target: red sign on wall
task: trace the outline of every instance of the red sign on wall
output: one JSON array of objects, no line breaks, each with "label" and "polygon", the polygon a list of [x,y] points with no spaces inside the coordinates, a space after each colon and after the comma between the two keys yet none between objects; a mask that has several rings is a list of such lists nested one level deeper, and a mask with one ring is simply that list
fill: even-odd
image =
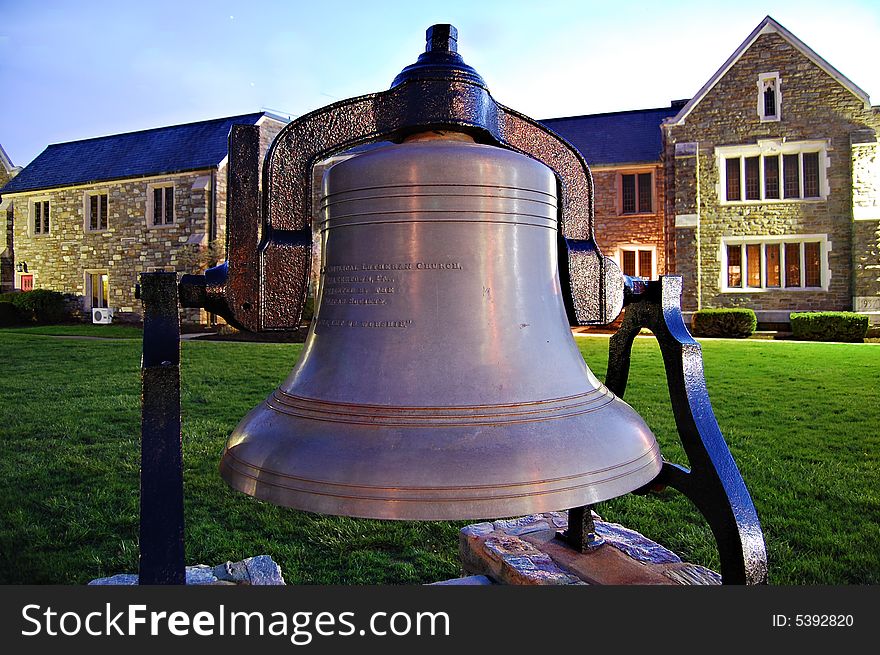
[{"label": "red sign on wall", "polygon": [[33,274],[22,274],[20,277],[20,289],[23,291],[32,291],[34,287]]}]

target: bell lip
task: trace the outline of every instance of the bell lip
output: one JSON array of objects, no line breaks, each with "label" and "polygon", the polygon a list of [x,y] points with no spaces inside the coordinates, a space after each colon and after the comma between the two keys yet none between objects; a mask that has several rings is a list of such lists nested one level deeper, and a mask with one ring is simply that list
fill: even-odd
[{"label": "bell lip", "polygon": [[[350,493],[344,496],[338,490],[343,484],[308,481],[314,488],[310,490],[295,489],[273,482],[260,474],[260,468],[241,462],[250,472],[236,466],[237,459],[228,447],[224,448],[219,467],[221,477],[235,490],[276,505],[319,514],[390,520],[473,520],[534,514],[593,504],[621,496],[646,486],[656,478],[662,468],[662,459],[656,440],[645,453],[635,460],[611,468],[618,469],[630,465],[627,469],[604,479],[574,484],[575,480],[595,476],[596,470],[576,477],[565,487],[501,495],[485,495],[481,497],[454,497],[447,495],[453,491],[461,492],[463,487],[435,489],[448,494],[414,498],[357,496],[355,490],[368,488],[350,484]],[[469,488],[486,492],[502,489],[501,484]],[[400,487],[387,487],[387,491],[408,491]],[[527,482],[507,486],[535,486]],[[627,484],[621,487],[618,481],[626,477]]]}]

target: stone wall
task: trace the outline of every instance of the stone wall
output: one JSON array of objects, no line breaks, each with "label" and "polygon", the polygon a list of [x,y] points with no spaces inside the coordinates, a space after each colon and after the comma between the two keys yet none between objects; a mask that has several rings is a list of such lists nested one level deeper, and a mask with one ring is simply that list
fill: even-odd
[{"label": "stone wall", "polygon": [[[211,170],[142,179],[135,179],[17,194],[14,198],[14,234],[17,261],[26,262],[34,278],[34,288],[49,289],[83,296],[86,292],[85,273],[90,270],[103,270],[108,272],[109,303],[121,320],[140,320],[141,305],[133,294],[140,273],[160,267],[184,273],[199,271],[206,265],[208,218]],[[175,223],[165,226],[152,226],[147,219],[148,186],[170,182],[174,184]],[[87,230],[84,203],[85,193],[99,190],[108,192],[108,229],[94,232]],[[46,236],[30,234],[30,208],[34,199],[48,199],[50,203],[50,232]],[[198,315],[185,314],[185,318],[196,320]],[[84,309],[91,302],[84,299]]]},{"label": "stone wall", "polygon": [[[851,132],[877,126],[877,113],[777,33],[763,33],[691,111],[683,125],[666,126],[666,165],[674,167],[673,182],[675,190],[666,208],[675,213],[676,228],[675,265],[677,273],[696,276],[699,268],[699,279],[685,286],[685,308],[748,306],[760,312],[799,310],[848,310],[852,308],[853,270],[853,237]],[[721,205],[719,198],[720,175],[715,147],[754,144],[760,139],[792,141],[820,140],[826,143],[828,196],[822,200]],[[830,275],[827,291],[770,290],[761,292],[721,292],[721,237],[825,234],[829,243],[827,262]],[[761,122],[757,112],[757,82],[759,73],[779,72],[782,101],[780,121]],[[675,152],[677,144],[697,143],[698,158],[695,169]],[[857,229],[856,239],[864,238]]]},{"label": "stone wall", "polygon": [[[227,164],[225,160],[218,168],[173,175],[157,176],[15,194],[13,218],[16,262],[27,262],[29,271],[34,274],[34,288],[50,289],[82,296],[86,293],[85,271],[107,270],[109,278],[109,302],[119,320],[141,321],[141,303],[134,298],[134,289],[140,273],[159,268],[185,273],[199,273],[225,259],[226,221]],[[174,183],[175,221],[172,225],[152,226],[147,219],[149,185],[161,185],[169,182]],[[93,190],[108,192],[109,214],[108,229],[96,232],[86,230],[85,195]],[[32,235],[30,228],[31,203],[37,198],[50,200],[51,227],[48,235]],[[265,116],[259,123],[261,159],[265,156],[271,144],[286,123]],[[182,309],[182,320],[187,323],[205,323],[208,317],[202,310]],[[90,301],[83,298],[83,308],[87,309]]]},{"label": "stone wall", "polygon": [[667,138],[664,151],[664,161],[672,164],[665,167],[672,173],[667,175],[667,182],[670,186],[670,192],[666,194],[666,209],[669,220],[667,226],[674,238],[668,241],[669,257],[673,263],[670,268],[678,275],[682,276],[682,308],[686,311],[694,311],[697,307],[697,299],[700,294],[700,279],[697,273],[697,263],[700,253],[700,227],[698,218],[700,206],[699,143],[690,142],[672,143]]},{"label": "stone wall", "polygon": [[878,151],[877,136],[873,129],[852,134],[852,164],[853,178],[852,207],[854,223],[853,228],[853,310],[869,314],[873,323],[880,323],[880,155]]},{"label": "stone wall", "polygon": [[[656,259],[655,266],[658,275],[666,272],[666,256],[664,223],[665,191],[663,168],[658,165],[627,167],[595,167],[591,169],[594,183],[595,229],[596,240],[603,254],[616,260],[618,264],[622,264],[619,246],[624,245],[654,246]],[[620,185],[619,178],[622,173],[653,173],[654,187],[653,213],[625,215],[620,212]]]}]

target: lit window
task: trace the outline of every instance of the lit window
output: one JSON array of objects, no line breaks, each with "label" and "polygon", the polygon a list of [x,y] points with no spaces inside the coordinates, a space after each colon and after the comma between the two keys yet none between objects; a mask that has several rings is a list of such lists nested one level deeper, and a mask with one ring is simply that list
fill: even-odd
[{"label": "lit window", "polygon": [[827,289],[827,272],[823,272],[822,259],[827,248],[825,237],[800,238],[772,238],[764,241],[749,239],[747,243],[743,238],[727,239],[722,250],[724,254],[724,291],[792,289]]},{"label": "lit window", "polygon": [[745,247],[746,251],[747,271],[747,286],[751,288],[761,288],[761,258],[760,254],[761,244],[747,244]]},{"label": "lit window", "polygon": [[779,74],[774,72],[759,75],[758,84],[757,112],[761,122],[776,121],[780,121],[781,105],[781,100],[780,81]]},{"label": "lit window", "polygon": [[653,174],[649,173],[621,174],[620,179],[621,198],[620,209],[620,214],[653,213]]},{"label": "lit window", "polygon": [[765,287],[770,288],[779,288],[781,285],[781,268],[780,243],[772,243],[765,246],[766,269]]},{"label": "lit window", "polygon": [[636,246],[626,247],[620,247],[620,255],[621,269],[624,275],[649,279],[654,277],[654,249]]},{"label": "lit window", "polygon": [[742,287],[742,248],[739,244],[734,246],[729,244],[727,247],[727,286],[731,288],[738,288]]},{"label": "lit window", "polygon": [[108,273],[105,271],[92,271],[86,273],[86,297],[90,302],[90,308],[108,308],[109,296]]},{"label": "lit window", "polygon": [[805,242],[803,256],[804,265],[805,287],[821,287],[820,243],[816,242]]},{"label": "lit window", "polygon": [[801,271],[800,250],[800,244],[794,243],[786,243],[784,249],[785,265],[785,287],[801,287],[800,273]]}]

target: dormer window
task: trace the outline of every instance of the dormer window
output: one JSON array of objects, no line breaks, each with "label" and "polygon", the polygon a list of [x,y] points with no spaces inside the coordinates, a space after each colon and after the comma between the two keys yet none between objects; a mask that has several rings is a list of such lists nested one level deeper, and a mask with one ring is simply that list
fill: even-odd
[{"label": "dormer window", "polygon": [[759,74],[758,85],[757,112],[759,117],[762,122],[779,121],[781,112],[781,101],[780,80],[778,72]]}]

